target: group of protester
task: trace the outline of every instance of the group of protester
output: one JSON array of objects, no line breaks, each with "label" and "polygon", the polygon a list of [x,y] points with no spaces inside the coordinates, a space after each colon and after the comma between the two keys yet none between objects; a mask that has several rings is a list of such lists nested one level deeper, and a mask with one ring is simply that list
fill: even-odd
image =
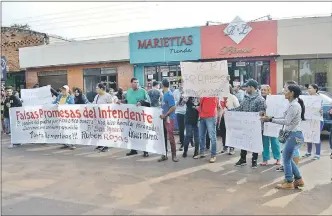
[{"label": "group of protester", "polygon": [[[223,144],[222,153],[234,154],[234,148],[226,146],[226,128],[224,116],[225,111],[260,112],[262,122],[271,122],[282,125],[285,129],[283,151],[277,138],[263,135],[263,125],[262,123],[263,161],[259,164],[266,167],[270,158],[270,145],[276,165],[280,165],[276,170],[285,172],[285,182],[276,186],[282,189],[290,189],[305,185],[297,166],[300,158],[299,148],[304,142],[304,138],[300,128],[300,123],[304,118],[305,108],[303,102],[299,97],[301,93],[300,87],[293,81],[286,82],[284,86],[284,94],[289,103],[287,110],[282,118],[275,118],[271,116],[266,116],[266,97],[272,93],[269,85],[262,85],[260,89],[258,82],[252,79],[243,85],[244,92],[239,85],[229,87],[230,95],[221,98],[215,97],[186,97],[182,88],[183,82],[179,81],[179,87],[174,92],[170,91],[170,82],[166,79],[162,80],[160,89],[160,83],[155,80],[152,84],[152,88],[147,91],[139,86],[138,78],[131,78],[131,86],[125,94],[120,87],[116,95],[112,89],[108,94],[105,84],[99,83],[96,87],[96,95],[91,104],[130,104],[138,106],[146,106],[163,109],[160,117],[163,122],[165,139],[166,155],[162,155],[158,162],[167,160],[168,139],[170,144],[172,160],[178,163],[176,144],[174,136],[174,122],[176,118],[179,128],[179,151],[183,151],[182,157],[187,157],[189,144],[194,147],[193,159],[207,158],[206,150],[211,149],[210,163],[215,163],[217,152],[217,136],[221,136]],[[61,92],[51,89],[51,93],[54,98],[54,104],[86,104],[90,103],[81,89],[75,88],[71,91],[69,86],[65,85],[61,88]],[[9,107],[22,107],[22,102],[13,92],[11,87],[6,87],[3,103],[4,107],[3,114],[5,126],[5,133],[10,134]],[[247,164],[247,150],[241,150],[239,161],[234,165],[243,166]],[[318,86],[312,83],[308,89],[310,95],[318,95]],[[252,168],[257,168],[258,152],[253,152],[251,161]],[[316,143],[316,152],[314,159],[320,159],[321,143]],[[308,142],[308,149],[303,157],[311,157],[312,144]],[[99,146],[95,149],[103,152],[108,151],[109,147]],[[63,145],[62,148],[76,149],[74,145]],[[133,149],[126,156],[138,154],[137,150]],[[331,157],[332,158],[332,134],[330,137]],[[150,153],[144,152],[143,156],[148,157]],[[328,113],[332,115],[332,108]],[[281,166],[281,153],[283,161]]]}]

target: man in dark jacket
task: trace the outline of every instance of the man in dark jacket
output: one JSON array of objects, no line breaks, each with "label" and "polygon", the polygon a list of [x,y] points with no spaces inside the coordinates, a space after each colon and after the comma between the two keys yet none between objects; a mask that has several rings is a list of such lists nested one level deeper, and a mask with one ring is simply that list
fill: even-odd
[{"label": "man in dark jacket", "polygon": [[[244,100],[242,102],[239,107],[232,109],[228,110],[231,111],[254,112],[265,112],[265,102],[264,98],[260,95],[257,89],[258,87],[258,83],[256,80],[250,79],[245,85],[247,94],[244,96]],[[240,160],[236,163],[236,166],[243,166],[247,164],[246,161],[247,150],[241,150],[241,156]],[[257,165],[258,153],[253,153],[252,158],[252,168],[257,168]]]},{"label": "man in dark jacket", "polygon": [[[13,95],[13,90],[11,86],[9,86],[5,88],[6,96],[6,98],[4,102],[4,115],[5,133],[8,133],[6,134],[11,135],[10,126],[10,118],[9,109],[13,107],[20,107],[22,106],[22,102],[21,101],[17,96]],[[13,147],[13,145],[8,146],[11,147]]]}]

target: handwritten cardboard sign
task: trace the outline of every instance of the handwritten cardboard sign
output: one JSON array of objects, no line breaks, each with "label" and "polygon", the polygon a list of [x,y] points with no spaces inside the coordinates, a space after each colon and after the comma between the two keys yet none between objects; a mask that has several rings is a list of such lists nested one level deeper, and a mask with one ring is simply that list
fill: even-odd
[{"label": "handwritten cardboard sign", "polygon": [[13,108],[10,109],[11,127],[12,134],[19,134],[19,136],[11,136],[11,143],[42,143],[65,144],[74,144],[100,146],[107,146],[119,148],[134,149],[160,154],[166,154],[164,139],[163,122],[160,118],[161,113],[161,109],[145,107],[139,107],[132,105],[125,105],[107,104],[103,105],[91,104],[85,105],[54,105],[32,106]]},{"label": "handwritten cardboard sign", "polygon": [[51,104],[53,100],[52,95],[50,90],[50,86],[49,85],[44,87],[29,89],[21,89],[21,98],[23,102],[23,106],[27,106],[42,105]]},{"label": "handwritten cardboard sign", "polygon": [[268,95],[266,101],[267,108],[266,111],[266,115],[268,116],[279,117],[283,117],[286,110],[289,104],[289,101],[285,99],[285,96],[283,95]]},{"label": "handwritten cardboard sign", "polygon": [[226,111],[224,115],[225,117],[225,122],[227,130],[226,131],[226,146],[242,149],[249,151],[258,153],[263,151],[261,123],[259,113],[243,112],[236,112]]},{"label": "handwritten cardboard sign", "polygon": [[181,62],[181,72],[182,76],[183,84],[184,95],[188,96],[197,97],[209,97],[228,96],[229,94],[228,65],[226,60],[222,61],[208,62]]},{"label": "handwritten cardboard sign", "polygon": [[322,98],[319,96],[301,95],[300,97],[304,102],[305,108],[305,117],[306,119],[323,120],[323,116],[321,115],[320,111],[322,107]]}]

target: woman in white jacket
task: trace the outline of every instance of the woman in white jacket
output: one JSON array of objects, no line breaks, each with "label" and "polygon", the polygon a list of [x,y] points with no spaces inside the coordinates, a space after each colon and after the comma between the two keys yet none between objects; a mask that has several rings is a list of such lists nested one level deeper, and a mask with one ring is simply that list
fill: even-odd
[{"label": "woman in white jacket", "polygon": [[[223,147],[223,151],[222,149],[221,153],[224,153],[228,151],[228,147],[226,145],[226,128],[225,124],[224,115],[225,110],[232,109],[237,107],[240,106],[239,102],[236,96],[234,95],[233,90],[231,84],[229,87],[230,95],[229,93],[228,97],[223,97],[219,98],[218,121],[217,123],[219,135],[222,137]],[[229,150],[229,155],[233,155],[235,152],[233,147],[230,147]]]}]

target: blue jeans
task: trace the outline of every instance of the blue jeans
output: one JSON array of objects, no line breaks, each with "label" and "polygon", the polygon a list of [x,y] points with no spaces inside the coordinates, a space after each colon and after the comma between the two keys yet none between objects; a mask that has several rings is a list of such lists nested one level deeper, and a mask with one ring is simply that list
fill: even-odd
[{"label": "blue jeans", "polygon": [[[319,143],[315,143],[316,153],[316,155],[320,156],[321,148],[321,140]],[[312,144],[314,143],[307,143],[307,153],[310,153],[311,155],[312,149]],[[324,123],[322,120],[320,123],[320,131],[322,131],[324,124]]]},{"label": "blue jeans", "polygon": [[8,118],[4,118],[4,125],[5,129],[4,127],[5,131],[4,129],[5,133],[10,133],[11,132],[10,129],[10,119]]},{"label": "blue jeans", "polygon": [[186,134],[184,140],[184,152],[187,153],[188,149],[189,143],[191,140],[194,135],[194,137],[195,148],[194,155],[196,155],[198,154],[199,146],[199,132],[198,125],[196,124],[186,124],[185,126]]},{"label": "blue jeans", "polygon": [[200,121],[199,129],[200,145],[200,152],[201,154],[205,153],[206,137],[206,133],[208,132],[209,137],[211,141],[211,157],[217,156],[216,155],[216,123],[217,119],[216,117],[212,117],[210,118],[201,118]]},{"label": "blue jeans", "polygon": [[285,179],[289,182],[293,182],[293,175],[295,179],[295,180],[300,179],[302,178],[298,168],[294,161],[292,159],[294,152],[302,145],[304,141],[304,137],[302,132],[301,131],[297,131],[295,132],[291,132],[290,135],[286,141],[284,145],[283,153],[283,162],[285,175]]},{"label": "blue jeans", "polygon": [[331,125],[330,129],[329,142],[330,148],[332,151],[332,127]]}]

